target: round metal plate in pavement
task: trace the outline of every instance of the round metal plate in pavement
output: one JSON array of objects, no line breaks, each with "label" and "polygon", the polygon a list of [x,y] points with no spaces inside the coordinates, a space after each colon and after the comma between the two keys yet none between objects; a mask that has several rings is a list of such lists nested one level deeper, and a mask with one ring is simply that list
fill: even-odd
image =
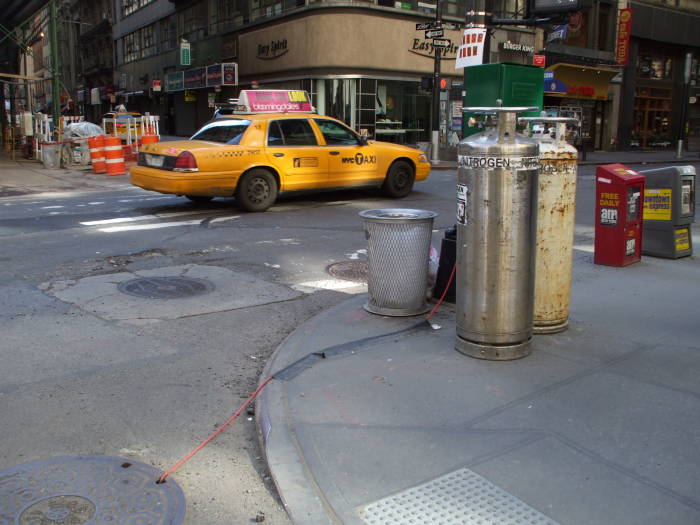
[{"label": "round metal plate in pavement", "polygon": [[332,264],[327,267],[326,270],[330,275],[338,279],[359,282],[367,282],[368,267],[366,261],[345,261]]},{"label": "round metal plate in pavement", "polygon": [[19,525],[79,525],[164,524],[175,525],[183,522],[185,514],[184,496],[178,485],[170,478],[160,485],[155,482],[162,473],[154,467],[128,459],[104,456],[68,456],[28,462],[0,472],[0,523]]},{"label": "round metal plate in pavement", "polygon": [[167,299],[188,297],[205,294],[214,290],[214,286],[209,282],[201,279],[197,279],[189,277],[141,277],[119,283],[117,287],[119,291],[126,294],[142,298],[155,299]]}]

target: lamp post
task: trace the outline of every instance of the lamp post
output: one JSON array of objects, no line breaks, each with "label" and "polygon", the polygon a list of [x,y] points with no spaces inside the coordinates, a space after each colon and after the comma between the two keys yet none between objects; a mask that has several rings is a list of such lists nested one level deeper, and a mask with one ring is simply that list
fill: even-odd
[{"label": "lamp post", "polygon": [[51,58],[52,82],[52,100],[53,112],[54,132],[57,140],[60,140],[62,131],[60,125],[60,73],[58,52],[57,17],[56,4],[56,0],[51,0],[49,7],[50,11],[49,20],[50,46]]},{"label": "lamp post", "polygon": [[[441,60],[442,48],[437,46],[433,46],[434,58],[434,67],[432,91],[432,113],[431,140],[432,160],[439,161],[439,142],[440,110],[440,91],[439,80],[441,68]],[[436,7],[436,24],[439,28],[441,24],[441,9],[442,5],[440,0],[437,0]]]}]

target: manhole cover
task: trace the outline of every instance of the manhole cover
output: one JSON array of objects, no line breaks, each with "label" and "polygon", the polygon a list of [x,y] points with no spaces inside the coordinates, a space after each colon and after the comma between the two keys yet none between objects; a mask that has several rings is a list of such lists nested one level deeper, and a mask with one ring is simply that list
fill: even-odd
[{"label": "manhole cover", "polygon": [[161,484],[155,482],[162,473],[149,465],[122,458],[102,456],[70,456],[34,461],[0,471],[0,523],[20,525],[94,525],[114,525],[130,523],[156,524],[180,524],[184,521],[185,507],[184,495],[172,478]]},{"label": "manhole cover", "polygon": [[325,270],[332,276],[339,279],[358,282],[367,282],[368,265],[366,261],[344,261],[329,265]]},{"label": "manhole cover", "polygon": [[119,291],[126,294],[142,298],[155,299],[165,299],[189,297],[208,293],[214,290],[214,286],[207,281],[188,277],[143,277],[126,281],[119,283],[117,287]]}]

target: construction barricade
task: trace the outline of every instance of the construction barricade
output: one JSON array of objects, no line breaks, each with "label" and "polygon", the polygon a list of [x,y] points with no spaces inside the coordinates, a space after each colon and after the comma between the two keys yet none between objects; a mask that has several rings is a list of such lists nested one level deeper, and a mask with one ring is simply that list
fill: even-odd
[{"label": "construction barricade", "polygon": [[106,173],[105,153],[104,155],[105,135],[98,135],[100,136],[89,137],[88,140],[91,161],[94,173]]},{"label": "construction barricade", "polygon": [[122,175],[126,174],[126,170],[122,144],[120,138],[111,136],[104,139],[104,150],[106,169],[106,174],[109,176]]}]

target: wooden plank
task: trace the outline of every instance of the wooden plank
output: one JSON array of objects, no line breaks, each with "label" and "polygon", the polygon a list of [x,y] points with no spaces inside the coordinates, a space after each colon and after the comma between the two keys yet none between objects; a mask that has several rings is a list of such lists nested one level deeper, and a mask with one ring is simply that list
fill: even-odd
[{"label": "wooden plank", "polygon": [[0,72],[0,77],[5,77],[21,79],[36,81],[40,81],[45,79],[35,77],[8,73],[4,73]]}]

